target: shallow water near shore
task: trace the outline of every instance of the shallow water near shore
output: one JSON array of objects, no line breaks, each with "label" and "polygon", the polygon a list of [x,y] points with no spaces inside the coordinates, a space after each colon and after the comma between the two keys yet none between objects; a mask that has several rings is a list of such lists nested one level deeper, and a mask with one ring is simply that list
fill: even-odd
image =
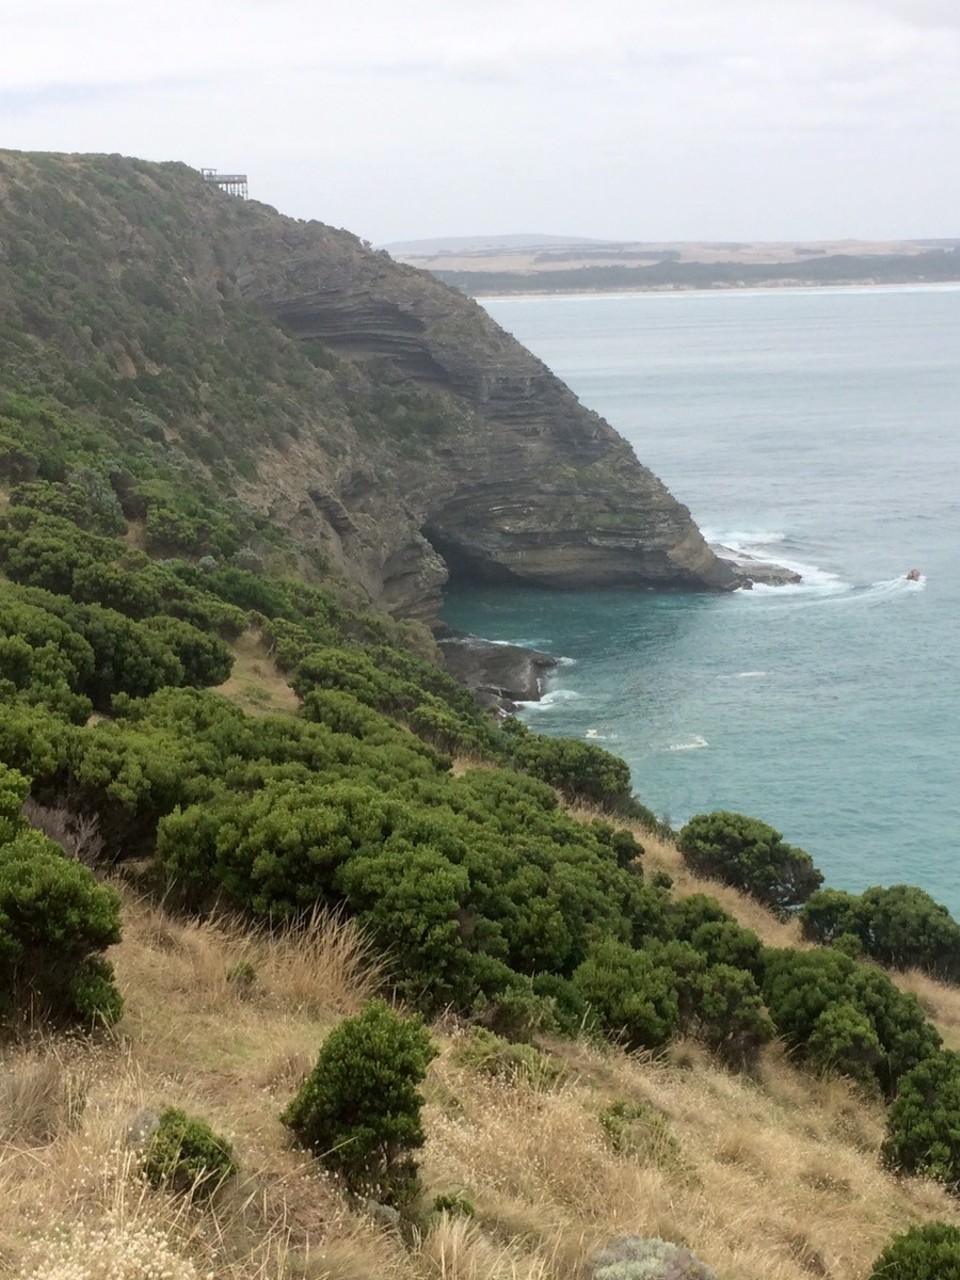
[{"label": "shallow water near shore", "polygon": [[[637,453],[689,507],[708,537],[799,569],[803,584],[720,596],[456,589],[447,594],[444,618],[479,635],[545,648],[570,660],[551,678],[545,698],[521,713],[537,731],[585,737],[627,759],[641,800],[679,825],[695,812],[724,807],[762,817],[812,854],[831,885],[857,890],[874,883],[918,883],[960,915],[960,774],[956,743],[960,718],[960,574],[960,287],[792,290],[489,300],[486,308],[631,441]],[[903,576],[916,565],[925,575],[915,584]]]}]

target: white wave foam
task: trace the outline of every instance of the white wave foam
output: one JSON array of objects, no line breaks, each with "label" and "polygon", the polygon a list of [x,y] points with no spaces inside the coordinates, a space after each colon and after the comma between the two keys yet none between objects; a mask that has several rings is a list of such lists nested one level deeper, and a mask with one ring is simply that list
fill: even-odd
[{"label": "white wave foam", "polygon": [[927,582],[926,576],[922,575],[919,579],[908,579],[905,575],[893,579],[879,581],[862,590],[859,598],[879,599],[893,597],[925,590]]},{"label": "white wave foam", "polygon": [[761,670],[751,670],[737,673],[735,678],[740,679],[759,679],[766,678],[768,672]]},{"label": "white wave foam", "polygon": [[763,595],[771,590],[778,594],[814,591],[819,594],[833,593],[848,590],[848,585],[838,574],[819,566],[783,553],[783,546],[790,543],[789,536],[784,531],[731,529],[706,531],[704,537],[721,555],[728,551],[730,558],[749,571],[750,562],[774,563],[801,576],[801,582],[774,586],[755,582],[753,590]]},{"label": "white wave foam", "polygon": [[801,581],[797,583],[788,583],[777,586],[761,583],[754,583],[753,591],[763,595],[774,593],[778,595],[802,593],[824,595],[834,595],[849,591],[852,587],[839,574],[798,560],[777,556],[776,563],[785,568],[800,575]]},{"label": "white wave foam", "polygon": [[570,689],[557,689],[546,692],[540,700],[520,701],[516,705],[532,711],[547,711],[563,703],[577,701],[582,698],[582,694]]},{"label": "white wave foam", "polygon": [[[836,585],[821,586],[808,593],[806,600],[797,599],[797,594],[802,594],[802,584],[780,587],[771,587],[755,585],[752,594],[760,593],[762,597],[789,595],[795,598],[784,606],[792,609],[804,605],[828,604],[832,607],[874,606],[926,589],[927,578],[923,576],[918,580],[910,580],[902,576],[865,585],[844,584],[838,579]],[[767,608],[775,607],[767,603]]]},{"label": "white wave foam", "polygon": [[747,553],[750,547],[764,548],[780,544],[787,540],[787,536],[783,531],[760,530],[711,530],[703,529],[703,536],[708,543],[719,543],[733,550],[738,550]]},{"label": "white wave foam", "polygon": [[560,667],[570,667],[576,665],[577,659],[570,657],[562,656],[557,659],[557,665]]},{"label": "white wave foam", "polygon": [[699,735],[693,735],[690,739],[677,743],[669,744],[666,749],[672,752],[691,751],[705,748],[709,746],[708,741],[703,737]]},{"label": "white wave foam", "polygon": [[[490,645],[508,648],[525,648],[540,652],[548,652],[552,641],[542,638],[523,638],[507,640],[497,639],[491,639],[474,635],[461,637],[460,642],[468,647],[472,645]],[[561,658],[558,665],[567,665],[573,663],[574,659]]]}]

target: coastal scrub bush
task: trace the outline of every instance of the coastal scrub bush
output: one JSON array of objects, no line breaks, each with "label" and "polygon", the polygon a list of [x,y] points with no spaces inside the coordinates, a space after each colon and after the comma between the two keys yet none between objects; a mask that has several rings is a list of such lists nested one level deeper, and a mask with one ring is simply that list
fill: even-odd
[{"label": "coastal scrub bush", "polygon": [[696,981],[695,1005],[689,1027],[691,1033],[727,1065],[736,1069],[743,1069],[754,1064],[762,1046],[773,1038],[775,1030],[766,1012],[755,980],[749,971],[726,964],[709,965]]},{"label": "coastal scrub bush", "polygon": [[588,1273],[591,1280],[716,1280],[715,1273],[686,1248],[658,1238],[646,1238],[634,1235],[614,1239],[590,1260]]},{"label": "coastal scrub bush", "polygon": [[170,1107],[163,1111],[141,1157],[141,1170],[151,1185],[197,1198],[206,1198],[238,1171],[231,1143],[224,1137],[216,1134],[206,1122],[189,1116],[181,1109]]},{"label": "coastal scrub bush", "polygon": [[436,1052],[426,1029],[418,1018],[402,1018],[382,1000],[374,1000],[358,1016],[344,1020],[326,1037],[314,1068],[281,1116],[300,1144],[310,1150],[327,1168],[340,1176],[350,1191],[403,1209],[415,1200],[420,1188],[414,1153],[425,1142],[420,1113],[424,1101],[418,1089]]},{"label": "coastal scrub bush", "polygon": [[539,999],[548,1003],[557,1034],[575,1039],[578,1035],[592,1032],[595,1028],[586,1002],[572,981],[555,974],[542,973],[534,976],[531,983],[533,992]]},{"label": "coastal scrub bush", "polygon": [[[809,1057],[812,1045],[821,1068],[851,1070],[861,1081],[868,1078],[865,1067],[874,1056],[872,1037],[863,1019],[871,1026],[880,1050],[869,1069],[886,1097],[893,1097],[900,1077],[939,1049],[941,1039],[914,996],[900,991],[882,971],[856,962],[837,949],[801,952],[790,948],[764,950],[765,975],[762,989],[764,1000],[778,1034],[801,1055]],[[850,1063],[844,1063],[843,1052],[850,1052]],[[824,1024],[819,1020],[832,1009]]]},{"label": "coastal scrub bush", "polygon": [[822,890],[812,895],[800,913],[801,927],[804,937],[817,942],[834,942],[843,935],[856,934],[864,953],[882,964],[900,969],[916,967],[948,981],[960,980],[960,926],[945,907],[920,888],[906,885],[876,886],[857,896],[834,890]]},{"label": "coastal scrub bush", "polygon": [[881,1157],[886,1167],[903,1172],[922,1174],[945,1184],[955,1192],[960,1184],[960,1054],[945,1050],[922,1061],[901,1078],[897,1095],[889,1108],[887,1118],[887,1134],[881,1149]]},{"label": "coastal scrub bush", "polygon": [[591,743],[569,738],[556,738],[532,734],[519,736],[513,748],[513,762],[515,766],[561,791],[566,798],[572,801],[580,800],[595,804],[612,812],[622,812],[629,804],[631,799],[629,766],[622,760]]},{"label": "coastal scrub bush", "polygon": [[801,906],[822,883],[822,875],[807,852],[783,842],[781,833],[762,821],[729,811],[715,811],[694,816],[680,831],[677,843],[686,863],[696,875],[718,879],[752,896],[779,913]]},{"label": "coastal scrub bush", "polygon": [[905,1232],[893,1237],[875,1262],[869,1280],[960,1280],[960,1229],[956,1225],[940,1222],[927,1222],[912,1226]]},{"label": "coastal scrub bush", "polygon": [[859,895],[827,887],[819,889],[810,896],[798,913],[802,937],[806,940],[829,946],[840,936],[860,933]]},{"label": "coastal scrub bush", "polygon": [[170,887],[187,906],[198,906],[220,893],[234,905],[275,920],[289,919],[334,896],[334,874],[343,861],[369,847],[377,847],[393,828],[390,807],[375,788],[342,782],[329,785],[278,781],[247,798],[224,795],[216,804],[202,803],[171,814],[159,821],[157,836],[157,859]]},{"label": "coastal scrub bush", "polygon": [[876,1069],[884,1055],[873,1023],[868,1015],[851,1000],[842,1000],[828,1006],[816,1020],[807,1043],[806,1055],[811,1065],[830,1072],[838,1072],[869,1086],[876,1086]]},{"label": "coastal scrub bush", "polygon": [[746,970],[760,982],[763,973],[762,944],[757,934],[739,924],[715,899],[702,894],[694,894],[686,898],[670,901],[666,913],[666,925],[677,939],[689,943],[713,965],[723,964]]},{"label": "coastal scrub bush", "polygon": [[112,982],[112,970],[99,953],[120,939],[119,897],[114,890],[98,883],[89,869],[66,857],[60,847],[39,832],[28,830],[19,810],[30,786],[26,778],[0,764],[0,1017],[14,1018],[33,1008],[56,1020],[112,1023],[119,1018],[123,1003]]},{"label": "coastal scrub bush", "polygon": [[661,965],[649,954],[613,940],[607,940],[594,946],[572,976],[574,985],[608,1031],[622,1035],[627,1048],[656,1048],[666,1043],[678,1028],[679,1010],[674,973]]}]

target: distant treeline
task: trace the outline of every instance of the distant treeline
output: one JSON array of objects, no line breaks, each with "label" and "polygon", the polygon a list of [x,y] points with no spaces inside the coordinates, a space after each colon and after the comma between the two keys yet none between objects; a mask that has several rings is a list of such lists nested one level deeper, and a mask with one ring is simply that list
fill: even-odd
[{"label": "distant treeline", "polygon": [[886,284],[936,283],[960,281],[960,250],[955,247],[910,255],[899,254],[862,256],[841,254],[812,258],[803,262],[746,264],[737,262],[700,263],[662,260],[645,266],[588,266],[572,269],[529,271],[434,271],[442,281],[470,295],[528,292],[607,292],[624,290],[732,288],[769,285]]}]

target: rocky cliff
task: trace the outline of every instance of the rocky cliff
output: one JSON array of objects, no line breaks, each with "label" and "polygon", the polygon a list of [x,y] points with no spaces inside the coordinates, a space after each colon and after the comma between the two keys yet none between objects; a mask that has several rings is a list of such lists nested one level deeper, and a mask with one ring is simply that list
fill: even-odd
[{"label": "rocky cliff", "polygon": [[688,513],[607,424],[472,302],[425,274],[370,249],[349,233],[284,217],[266,206],[225,196],[189,168],[100,156],[40,156],[0,152],[0,335],[0,390],[17,391],[40,376],[104,416],[154,415],[167,446],[175,446],[231,487],[243,502],[288,527],[394,613],[431,618],[447,576],[563,588],[733,589],[735,577],[707,546]]}]

